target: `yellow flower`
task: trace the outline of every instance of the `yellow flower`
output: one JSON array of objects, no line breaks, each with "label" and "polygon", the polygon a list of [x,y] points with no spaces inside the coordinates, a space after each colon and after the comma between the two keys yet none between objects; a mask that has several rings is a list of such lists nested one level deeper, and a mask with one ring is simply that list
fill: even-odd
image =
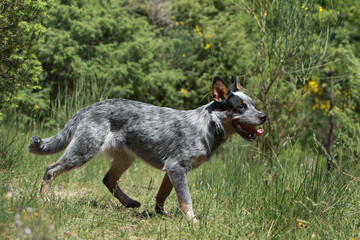
[{"label": "yellow flower", "polygon": [[85,232],[89,232],[89,229],[86,229]]},{"label": "yellow flower", "polygon": [[187,95],[187,90],[183,88],[182,87],[180,91],[185,95]]},{"label": "yellow flower", "polygon": [[184,26],[184,22],[182,21],[180,21],[180,23],[183,27]]},{"label": "yellow flower", "polygon": [[175,24],[177,27],[179,23],[177,22]]},{"label": "yellow flower", "polygon": [[301,8],[305,8],[304,2],[301,7]]},{"label": "yellow flower", "polygon": [[205,50],[209,49],[210,48],[210,44],[206,44],[205,46]]},{"label": "yellow flower", "polygon": [[320,6],[319,8],[319,12],[322,12],[323,11],[323,7]]},{"label": "yellow flower", "polygon": [[191,185],[194,187],[195,187],[195,184]]},{"label": "yellow flower", "polygon": [[308,7],[306,7],[305,9],[307,12],[308,8]]},{"label": "yellow flower", "polygon": [[320,109],[323,109],[321,110],[326,109],[326,106],[322,100],[320,103]]},{"label": "yellow flower", "polygon": [[307,12],[306,15],[307,16],[309,16]]},{"label": "yellow flower", "polygon": [[323,93],[323,89],[320,85],[320,81],[317,81],[317,77],[316,76],[312,78],[313,79],[309,81],[305,87],[305,88],[309,94],[314,93],[316,93],[318,95],[322,95]]},{"label": "yellow flower", "polygon": [[330,104],[331,106],[330,101],[331,100],[326,100],[325,103],[326,107],[326,111],[327,113],[330,109]]},{"label": "yellow flower", "polygon": [[39,108],[40,107],[36,104],[35,103],[35,108]]},{"label": "yellow flower", "polygon": [[317,92],[319,92],[320,82],[316,80],[316,77],[315,77],[310,81],[308,82],[308,86],[309,92],[319,93]]},{"label": "yellow flower", "polygon": [[186,56],[185,52],[183,55],[182,53],[182,57],[185,58]]},{"label": "yellow flower", "polygon": [[199,26],[197,24],[195,27],[198,35],[202,35],[202,31],[201,33]]},{"label": "yellow flower", "polygon": [[300,227],[302,224],[301,222],[298,223]]}]

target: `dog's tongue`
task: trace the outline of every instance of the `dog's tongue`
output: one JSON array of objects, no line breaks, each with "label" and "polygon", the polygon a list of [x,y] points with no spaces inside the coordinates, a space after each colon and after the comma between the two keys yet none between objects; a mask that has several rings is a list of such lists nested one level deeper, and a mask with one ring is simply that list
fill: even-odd
[{"label": "dog's tongue", "polygon": [[257,129],[256,135],[259,136],[262,134],[263,134],[264,130],[262,127],[261,129]]}]

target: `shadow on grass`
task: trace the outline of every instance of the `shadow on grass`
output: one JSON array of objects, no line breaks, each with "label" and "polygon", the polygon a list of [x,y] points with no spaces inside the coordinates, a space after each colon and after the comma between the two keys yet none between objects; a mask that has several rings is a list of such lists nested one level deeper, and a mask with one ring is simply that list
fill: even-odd
[{"label": "shadow on grass", "polygon": [[[95,209],[113,209],[113,210],[121,212],[129,209],[131,209],[119,204],[115,205],[111,202],[102,203],[104,202],[102,200],[90,199],[87,197],[83,197],[78,199],[75,203],[76,205],[83,206],[88,206]],[[173,217],[174,215],[175,214],[168,215],[170,214],[163,215],[156,213],[155,210],[153,211],[146,209],[142,211],[139,211],[138,208],[134,208],[127,212],[133,217],[139,219],[152,219],[164,217]],[[177,210],[175,215],[180,215],[182,214],[178,211]]]}]

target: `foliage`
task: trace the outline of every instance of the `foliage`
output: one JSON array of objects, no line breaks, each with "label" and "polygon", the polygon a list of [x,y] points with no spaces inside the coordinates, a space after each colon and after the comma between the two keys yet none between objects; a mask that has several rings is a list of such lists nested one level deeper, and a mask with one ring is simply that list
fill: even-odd
[{"label": "foliage", "polygon": [[[313,120],[313,125],[311,129],[318,135],[328,148],[328,154],[336,156],[337,160],[350,161],[357,161],[359,156],[360,132],[359,118],[360,110],[360,96],[358,92],[360,88],[360,76],[358,70],[360,66],[359,59],[355,57],[349,46],[340,46],[337,48],[333,48],[331,54],[329,54],[329,59],[334,59],[336,62],[317,72],[311,81],[309,81],[306,87],[309,95],[307,98],[311,102],[313,111],[317,113],[318,118]],[[348,149],[347,154],[340,156],[337,148]],[[311,134],[309,131],[307,134]],[[335,149],[332,147],[333,144]]]},{"label": "foliage", "polygon": [[[359,2],[337,1],[339,2],[327,1],[323,1],[323,11],[322,20],[332,29],[331,33],[330,46],[323,61],[327,65],[323,68],[315,71],[305,87],[308,93],[307,101],[313,110],[310,114],[314,115],[306,133],[310,138],[315,131],[325,146],[328,154],[339,161],[358,161],[359,157],[359,150],[360,139],[359,116],[360,114],[359,103],[360,76],[358,70],[360,66],[359,58],[360,50],[357,43],[359,25],[357,24],[358,18],[353,16],[360,14]],[[338,149],[348,149],[347,153],[343,156]]]},{"label": "foliage", "polygon": [[44,85],[50,87],[52,96],[56,96],[58,89],[74,91],[75,82],[80,78],[91,79],[96,79],[100,85],[110,84],[109,97],[121,97],[135,99],[160,105],[176,104],[178,106],[182,106],[180,86],[185,79],[180,69],[171,67],[164,55],[168,44],[160,36],[160,30],[154,30],[145,17],[140,14],[131,14],[137,11],[142,11],[142,9],[131,9],[132,5],[116,1],[92,1],[90,5],[87,1],[66,1],[58,3],[57,8],[50,11],[51,19],[43,19],[43,24],[49,28],[42,43],[36,49],[39,57],[42,61],[43,69],[42,80]]},{"label": "foliage", "polygon": [[38,78],[41,71],[41,65],[31,47],[38,43],[40,38],[45,33],[45,28],[40,24],[36,22],[38,17],[44,15],[45,11],[51,6],[52,0],[46,0],[22,1],[18,0],[2,0],[0,3],[0,107],[0,119],[2,119],[4,112],[14,107],[14,99],[19,89],[30,88],[37,84]]},{"label": "foliage", "polygon": [[205,1],[201,3],[187,0],[175,1],[173,8],[177,15],[175,21],[176,27],[167,35],[176,40],[175,50],[173,58],[173,65],[181,68],[186,78],[183,88],[187,89],[190,95],[187,99],[187,107],[192,107],[199,106],[204,96],[208,96],[206,100],[211,100],[210,91],[210,87],[214,76],[218,75],[228,82],[230,82],[230,75],[243,75],[250,71],[254,66],[253,60],[255,56],[251,54],[254,47],[249,36],[245,33],[250,30],[247,23],[248,17],[238,13],[238,7],[231,1]]},{"label": "foliage", "polygon": [[274,153],[279,154],[282,146],[292,139],[295,135],[297,128],[290,130],[287,126],[297,126],[299,118],[297,116],[296,107],[305,92],[300,86],[305,83],[312,70],[320,65],[322,59],[327,45],[327,34],[322,27],[321,13],[318,6],[312,1],[303,2],[299,1],[247,1],[243,0],[237,2],[252,18],[254,26],[257,30],[255,37],[257,46],[256,50],[256,67],[251,75],[252,88],[264,106],[267,117],[267,129],[268,135],[265,139],[265,149],[269,148],[270,154]]},{"label": "foliage", "polygon": [[[360,210],[359,195],[359,87],[360,50],[358,42],[360,5],[358,1],[311,0],[307,1],[235,0],[171,1],[57,0],[54,8],[41,18],[41,24],[47,28],[43,41],[32,49],[41,63],[42,69],[38,88],[27,87],[16,95],[18,107],[0,125],[0,166],[0,216],[3,220],[0,224],[1,238],[94,238],[109,239],[113,238],[240,239],[256,238],[299,239],[356,239],[360,237],[358,214]],[[269,121],[258,144],[249,144],[238,137],[231,138],[213,157],[212,161],[189,174],[189,184],[194,202],[195,214],[200,218],[200,225],[194,226],[185,221],[178,208],[175,193],[171,194],[166,204],[167,218],[154,214],[154,197],[162,178],[161,174],[138,161],[123,175],[120,183],[124,191],[144,203],[140,209],[124,209],[108,191],[101,181],[110,165],[101,155],[83,167],[60,176],[54,182],[49,202],[43,201],[38,193],[42,174],[47,165],[54,162],[61,154],[40,157],[28,154],[25,147],[32,136],[50,136],[60,129],[78,109],[106,98],[123,97],[176,108],[192,108],[211,100],[210,91],[211,81],[216,74],[227,80],[230,75],[237,75],[245,91],[253,96],[258,109],[266,111]],[[329,157],[340,167],[328,172]],[[25,61],[23,67],[39,66]],[[23,5],[40,3],[33,1],[22,1]],[[272,167],[266,166],[264,159],[272,161]],[[30,54],[30,50],[18,48],[23,52]],[[28,70],[25,74],[33,74],[35,70]],[[1,13],[0,26],[4,23]],[[14,96],[4,88],[9,96]]]},{"label": "foliage", "polygon": [[[129,2],[110,1],[106,2],[94,1],[90,4],[83,1],[71,2],[64,1],[58,3],[56,8],[50,11],[51,18],[44,18],[43,23],[48,29],[43,42],[36,49],[37,54],[41,60],[44,71],[41,76],[42,86],[50,89],[50,95],[54,97],[59,89],[74,91],[74,84],[78,78],[95,78],[101,84],[110,83],[109,96],[135,99],[159,105],[164,105],[181,108],[190,108],[201,105],[201,100],[209,93],[210,85],[214,75],[222,75],[226,72],[226,77],[248,71],[251,61],[251,45],[245,34],[246,29],[237,27],[244,22],[244,17],[235,13],[237,8],[229,1],[222,3],[207,1],[208,7],[204,8],[198,3],[195,8],[186,8],[191,5],[193,1],[179,1],[171,5],[154,1],[148,2],[147,5]],[[232,15],[224,14],[225,7],[230,8]],[[176,12],[175,17],[171,18],[169,12]]]},{"label": "foliage", "polygon": [[[194,108],[211,100],[210,86],[214,76],[219,75],[227,81],[232,74],[238,76],[244,91],[253,96],[258,109],[266,112],[268,119],[260,144],[268,159],[279,154],[284,146],[300,139],[305,147],[313,140],[313,133],[321,143],[318,150],[327,149],[325,155],[339,161],[347,159],[333,148],[350,148],[350,161],[357,161],[358,151],[356,146],[359,142],[359,101],[357,92],[359,75],[356,70],[359,65],[358,26],[359,4],[355,1],[312,0],[308,1],[231,0],[219,1],[208,0],[200,1],[181,0],[177,1],[138,1],[134,0],[120,1],[81,0],[77,1],[57,0],[54,8],[41,18],[41,22],[47,29],[42,42],[32,48],[41,62],[42,69],[38,90],[28,87],[17,95],[17,110],[8,115],[8,121],[16,121],[21,125],[42,126],[60,128],[67,118],[80,108],[106,98],[128,98],[163,106],[185,109]],[[83,96],[78,102],[71,102],[74,96]]]}]

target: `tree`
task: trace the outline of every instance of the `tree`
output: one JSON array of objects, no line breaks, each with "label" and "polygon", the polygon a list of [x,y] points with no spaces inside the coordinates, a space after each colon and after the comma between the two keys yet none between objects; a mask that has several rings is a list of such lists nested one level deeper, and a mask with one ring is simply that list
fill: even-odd
[{"label": "tree", "polygon": [[37,83],[39,75],[41,71],[41,65],[37,58],[31,49],[31,47],[38,43],[45,30],[43,26],[36,22],[39,16],[44,15],[45,11],[51,6],[52,0],[30,0],[26,1],[20,0],[1,0],[0,5],[0,120],[5,112],[13,107],[13,102],[18,90],[27,87],[32,86]]},{"label": "tree", "polygon": [[[360,88],[360,75],[358,70],[360,65],[360,48],[358,42],[359,36],[359,26],[360,2],[356,1],[332,1],[322,0],[323,12],[322,21],[326,22],[331,28],[331,43],[324,59],[324,63],[329,63],[325,67],[314,72],[313,75],[306,85],[306,89],[308,93],[307,101],[309,102],[314,115],[318,116],[312,119],[311,127],[326,149],[328,157],[328,168],[331,169],[334,164],[343,163],[351,163],[358,162],[359,157],[360,131],[360,96],[358,92]],[[308,131],[308,136],[313,134]]]},{"label": "tree", "polygon": [[153,103],[159,105],[166,105],[181,106],[182,101],[180,92],[181,82],[185,79],[180,69],[171,67],[164,54],[168,45],[160,36],[161,29],[156,29],[146,16],[147,12],[144,5],[112,0],[108,1],[59,1],[55,8],[49,12],[52,17],[43,19],[43,23],[48,29],[44,37],[44,42],[37,46],[36,50],[44,70],[41,77],[41,85],[51,89],[52,96],[57,96],[57,91],[75,91],[76,82],[80,79],[84,81],[96,80],[100,86],[109,86],[108,97],[113,98],[123,97]]},{"label": "tree", "polygon": [[327,48],[328,31],[325,24],[321,21],[322,7],[313,1],[307,1],[304,4],[302,1],[246,0],[240,0],[239,4],[247,13],[251,15],[258,34],[255,40],[257,47],[256,53],[257,57],[256,62],[256,67],[248,76],[251,80],[252,86],[262,103],[268,116],[267,124],[267,129],[268,137],[264,138],[265,143],[263,146],[269,150],[270,156],[273,153],[279,154],[282,148],[294,135],[301,125],[301,118],[295,117],[296,108],[300,100],[306,93],[302,87],[308,80],[312,70],[320,66]]},{"label": "tree", "polygon": [[106,2],[97,0],[90,1],[81,0],[77,1],[58,1],[56,7],[49,12],[50,18],[43,19],[43,23],[48,29],[44,37],[44,42],[36,46],[36,52],[42,64],[43,70],[40,81],[43,88],[51,88],[51,96],[56,96],[59,89],[70,91],[75,91],[76,82],[80,79],[87,81],[94,79],[101,85],[110,87],[108,97],[113,98],[121,97],[139,100],[158,105],[169,106],[180,108],[193,108],[202,104],[203,99],[208,96],[212,80],[217,75],[225,76],[238,75],[247,72],[251,63],[251,40],[247,39],[245,27],[239,28],[245,21],[243,16],[237,14],[238,7],[230,1],[217,1],[207,0],[200,4],[189,0],[173,1],[161,1],[155,0],[144,3],[137,1],[121,1],[111,0]]}]

